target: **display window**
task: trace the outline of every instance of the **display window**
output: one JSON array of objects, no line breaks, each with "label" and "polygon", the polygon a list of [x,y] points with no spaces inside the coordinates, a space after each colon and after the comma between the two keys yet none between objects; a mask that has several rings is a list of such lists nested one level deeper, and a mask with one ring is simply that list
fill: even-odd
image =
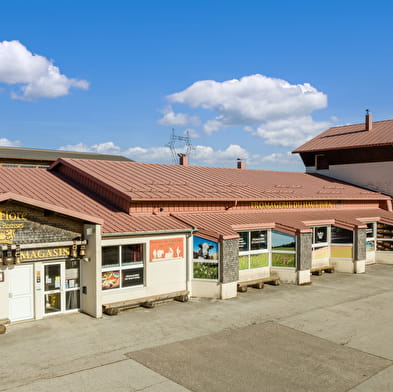
[{"label": "display window", "polygon": [[239,232],[239,270],[246,270],[260,268],[269,266],[268,234],[268,230],[258,230],[254,231]]},{"label": "display window", "polygon": [[193,279],[215,280],[215,281],[219,279],[219,251],[218,242],[208,240],[202,237],[194,236],[193,239]]},{"label": "display window", "polygon": [[335,226],[331,226],[331,243],[334,244],[353,244],[353,231],[345,229],[340,227]]},{"label": "display window", "polygon": [[108,246],[102,248],[102,290],[108,290],[125,288],[144,285],[144,266],[145,262],[144,257],[144,244],[128,244],[130,245]]},{"label": "display window", "polygon": [[312,243],[312,260],[317,261],[324,260],[329,258],[329,226],[313,226]]},{"label": "display window", "polygon": [[376,243],[376,225],[373,221],[373,223],[367,223],[366,234],[366,251],[369,252],[373,252],[375,251]]},{"label": "display window", "polygon": [[393,251],[393,226],[385,224],[378,222],[377,225],[377,244],[376,249],[379,251]]},{"label": "display window", "polygon": [[272,230],[272,267],[285,267],[294,268],[296,265],[296,236],[291,235],[274,230]]}]

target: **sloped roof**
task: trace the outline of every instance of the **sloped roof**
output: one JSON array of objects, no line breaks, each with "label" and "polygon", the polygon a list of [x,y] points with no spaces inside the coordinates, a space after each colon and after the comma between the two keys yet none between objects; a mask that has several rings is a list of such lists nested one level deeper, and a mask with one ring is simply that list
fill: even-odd
[{"label": "sloped roof", "polygon": [[360,227],[365,227],[364,223],[378,221],[392,225],[393,223],[393,212],[375,208],[373,209],[339,209],[298,211],[262,212],[250,212],[242,211],[183,213],[177,213],[171,214],[180,220],[195,227],[202,233],[217,238],[223,236],[224,239],[237,237],[237,231],[255,230],[269,228],[293,234],[300,232],[310,232],[312,226],[325,225],[329,224],[353,230]]},{"label": "sloped roof", "polygon": [[59,150],[34,149],[32,148],[6,147],[0,147],[0,158],[19,159],[42,161],[51,161],[53,162],[62,157],[84,159],[106,160],[125,161],[130,161],[130,159],[120,155],[101,154],[84,152],[67,151]]},{"label": "sloped roof", "polygon": [[384,121],[372,122],[372,130],[368,131],[365,130],[365,123],[341,126],[334,127],[330,128],[294,150],[293,153],[333,150],[376,146],[393,145],[393,120],[388,120]]},{"label": "sloped roof", "polygon": [[164,231],[189,230],[190,226],[181,222],[170,216],[141,215],[131,216],[126,213],[111,207],[106,206],[94,200],[61,179],[54,173],[41,169],[34,169],[6,168],[2,167],[0,171],[0,201],[11,199],[24,203],[34,205],[38,207],[50,209],[79,219],[101,223],[103,220],[102,233],[118,233]]},{"label": "sloped roof", "polygon": [[88,179],[118,194],[131,201],[173,200],[180,201],[211,201],[234,200],[242,201],[305,200],[383,200],[389,197],[329,178],[305,173],[223,168],[171,165],[131,162],[120,162],[68,159],[60,159],[51,166],[50,170],[55,170],[58,165],[67,165],[82,173]]}]

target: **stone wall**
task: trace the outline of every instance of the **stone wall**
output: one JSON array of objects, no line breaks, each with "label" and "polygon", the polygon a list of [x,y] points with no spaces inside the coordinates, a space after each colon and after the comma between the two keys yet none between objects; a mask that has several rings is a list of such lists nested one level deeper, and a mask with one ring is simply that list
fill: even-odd
[{"label": "stone wall", "polygon": [[220,247],[220,282],[225,283],[234,282],[239,280],[239,268],[238,263],[239,245],[239,241],[238,237],[233,239],[223,240]]},{"label": "stone wall", "polygon": [[309,270],[311,268],[312,256],[312,233],[301,233],[298,238],[297,245],[297,271]]},{"label": "stone wall", "polygon": [[366,258],[366,229],[364,228],[360,228],[355,232],[354,251],[354,260],[365,260]]}]

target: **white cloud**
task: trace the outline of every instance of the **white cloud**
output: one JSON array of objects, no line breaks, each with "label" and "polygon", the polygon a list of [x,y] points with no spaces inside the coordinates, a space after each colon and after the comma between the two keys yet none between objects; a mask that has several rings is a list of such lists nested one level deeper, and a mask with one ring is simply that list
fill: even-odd
[{"label": "white cloud", "polygon": [[196,116],[190,116],[184,113],[175,113],[170,105],[161,111],[165,115],[157,122],[162,125],[173,126],[184,126],[190,124],[198,125],[200,122],[199,118]]},{"label": "white cloud", "polygon": [[0,146],[11,147],[20,147],[22,143],[19,141],[18,140],[12,141],[6,138],[0,138]]},{"label": "white cloud", "polygon": [[313,120],[311,116],[303,116],[301,117],[297,117],[272,121],[268,121],[261,125],[255,130],[248,130],[254,135],[264,139],[267,144],[288,147],[297,146],[302,144],[313,137],[317,133],[325,129],[329,126],[329,122],[317,122]]},{"label": "white cloud", "polygon": [[[200,145],[194,146],[190,156],[190,164],[196,166],[236,167],[236,162],[238,158],[246,159],[247,168],[261,168],[277,170],[280,168],[303,171],[303,165],[299,157],[290,153],[272,153],[266,156],[251,153],[239,145],[235,144],[231,144],[227,148],[220,150],[216,150],[210,146]],[[102,143],[91,145],[80,143],[73,145],[60,146],[59,150],[100,153],[105,154],[115,154],[122,155],[139,162],[145,162],[174,164],[171,151],[169,147],[152,147],[148,148],[136,146],[124,150],[110,141]]]},{"label": "white cloud", "polygon": [[[291,135],[298,132],[297,140],[303,140],[314,135],[329,124],[325,122],[317,122],[312,119],[311,114],[315,110],[325,108],[327,104],[327,96],[308,83],[300,84],[291,84],[283,79],[271,78],[260,74],[256,74],[236,79],[219,82],[212,80],[204,80],[196,82],[182,91],[167,96],[168,100],[175,104],[184,104],[191,108],[200,108],[215,112],[216,116],[206,121],[203,127],[205,133],[210,134],[224,127],[231,126],[256,127],[259,129],[252,134],[259,137],[265,138],[268,144],[292,146],[298,144]],[[286,141],[282,142],[283,137]]]},{"label": "white cloud", "polygon": [[20,85],[20,93],[11,92],[11,97],[15,99],[30,100],[41,98],[54,98],[67,95],[71,88],[77,88],[85,90],[89,89],[89,83],[85,80],[80,80],[67,77],[61,73],[58,67],[53,65],[53,61],[49,60],[42,56],[31,53],[25,46],[18,41],[4,41],[0,42],[0,83],[12,85]]}]

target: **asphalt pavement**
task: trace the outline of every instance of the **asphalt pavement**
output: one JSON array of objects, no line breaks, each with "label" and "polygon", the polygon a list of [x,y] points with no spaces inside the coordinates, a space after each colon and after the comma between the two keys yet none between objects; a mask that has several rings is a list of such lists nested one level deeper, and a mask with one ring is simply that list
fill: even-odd
[{"label": "asphalt pavement", "polygon": [[366,274],[359,275],[336,273],[312,278],[313,284],[309,286],[281,285],[249,290],[230,300],[193,299],[187,303],[170,302],[151,309],[139,308],[97,320],[80,313],[54,316],[42,320],[8,326],[8,333],[0,336],[0,391],[15,392],[75,391],[180,392],[238,391],[345,392],[393,392],[393,265],[373,265],[367,267]]}]

